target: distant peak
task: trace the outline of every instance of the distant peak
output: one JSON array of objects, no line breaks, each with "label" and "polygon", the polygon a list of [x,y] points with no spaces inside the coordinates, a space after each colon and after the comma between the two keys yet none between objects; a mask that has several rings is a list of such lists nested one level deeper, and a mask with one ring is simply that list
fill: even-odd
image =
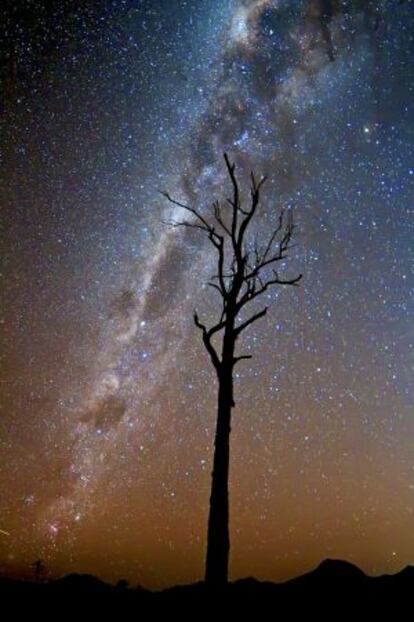
[{"label": "distant peak", "polygon": [[398,574],[405,576],[414,577],[414,566],[408,565]]},{"label": "distant peak", "polygon": [[364,572],[359,568],[355,565],[347,561],[335,559],[328,559],[323,560],[317,568],[317,571],[332,575],[361,576],[365,576]]}]

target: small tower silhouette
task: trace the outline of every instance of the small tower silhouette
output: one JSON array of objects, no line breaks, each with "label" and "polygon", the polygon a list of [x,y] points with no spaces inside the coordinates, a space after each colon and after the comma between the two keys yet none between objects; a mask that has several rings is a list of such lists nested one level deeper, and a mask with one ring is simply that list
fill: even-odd
[{"label": "small tower silhouette", "polygon": [[43,560],[39,559],[37,560],[31,564],[31,568],[33,569],[34,579],[36,583],[40,583],[42,576],[44,572],[45,568],[43,561]]}]

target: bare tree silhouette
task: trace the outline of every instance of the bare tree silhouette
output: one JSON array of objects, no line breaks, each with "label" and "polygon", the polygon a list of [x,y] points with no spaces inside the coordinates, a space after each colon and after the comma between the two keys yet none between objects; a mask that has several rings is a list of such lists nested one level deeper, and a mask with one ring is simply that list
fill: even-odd
[{"label": "bare tree silhouette", "polygon": [[[207,218],[196,208],[176,200],[167,192],[161,192],[170,203],[181,208],[187,216],[182,220],[170,220],[167,224],[176,227],[186,227],[203,231],[217,252],[217,271],[208,285],[218,292],[222,302],[220,318],[210,329],[200,319],[198,313],[194,310],[194,323],[201,332],[204,345],[216,371],[218,383],[218,405],[208,527],[205,581],[211,588],[225,585],[228,579],[229,541],[229,501],[228,497],[229,447],[232,409],[235,405],[233,393],[233,372],[237,363],[252,356],[235,353],[236,343],[242,332],[267,313],[267,306],[244,318],[244,308],[272,286],[279,285],[297,285],[303,275],[288,279],[281,278],[274,266],[284,260],[290,247],[294,229],[291,213],[284,210],[279,211],[277,225],[263,244],[249,238],[252,223],[261,202],[261,191],[266,178],[257,181],[253,171],[251,175],[250,198],[248,206],[244,206],[238,180],[235,173],[235,164],[224,154],[226,168],[232,184],[232,195],[223,206],[218,200],[213,203],[211,216]],[[220,339],[219,348],[212,341]]]}]

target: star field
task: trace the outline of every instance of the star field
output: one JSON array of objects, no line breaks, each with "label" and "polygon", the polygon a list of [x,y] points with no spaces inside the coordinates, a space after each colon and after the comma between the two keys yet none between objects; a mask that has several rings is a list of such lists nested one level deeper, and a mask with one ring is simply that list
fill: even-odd
[{"label": "star field", "polygon": [[309,569],[327,556],[348,559],[370,573],[395,572],[413,561],[414,461],[413,201],[414,197],[414,5],[411,1],[233,0],[110,0],[81,3],[20,0],[1,7],[1,204],[2,358],[0,440],[0,531],[1,572],[26,576],[34,559],[42,558],[51,576],[73,571],[90,572],[113,581],[123,578],[152,588],[197,580],[202,577],[216,407],[215,375],[192,318],[194,307],[208,324],[219,315],[219,301],[205,285],[214,271],[214,254],[202,234],[170,228],[164,221],[181,215],[158,192],[164,190],[209,214],[212,201],[230,196],[222,155],[228,151],[247,197],[249,171],[268,175],[255,235],[264,240],[277,222],[281,206],[291,210],[299,231],[283,271],[304,274],[300,287],[266,291],[269,314],[246,332],[240,349],[254,357],[237,366],[231,445],[231,578],[249,575],[279,581]]}]

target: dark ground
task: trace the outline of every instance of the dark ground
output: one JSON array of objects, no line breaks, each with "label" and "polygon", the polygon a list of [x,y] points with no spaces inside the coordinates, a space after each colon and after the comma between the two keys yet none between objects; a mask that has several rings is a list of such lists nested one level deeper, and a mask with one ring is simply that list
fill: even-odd
[{"label": "dark ground", "polygon": [[249,578],[230,583],[224,592],[218,594],[210,593],[202,583],[171,588],[160,592],[152,592],[142,589],[128,589],[123,583],[116,587],[107,584],[90,575],[73,574],[51,582],[38,584],[3,578],[0,582],[1,619],[17,620],[18,613],[25,613],[33,619],[81,619],[88,614],[88,619],[139,620],[151,620],[186,619],[193,620],[221,618],[263,620],[303,620],[311,617],[316,619],[331,620],[413,620],[414,586],[414,567],[407,567],[398,574],[369,577],[356,567],[346,562],[325,560],[319,567],[307,574],[282,584],[262,582]]}]

